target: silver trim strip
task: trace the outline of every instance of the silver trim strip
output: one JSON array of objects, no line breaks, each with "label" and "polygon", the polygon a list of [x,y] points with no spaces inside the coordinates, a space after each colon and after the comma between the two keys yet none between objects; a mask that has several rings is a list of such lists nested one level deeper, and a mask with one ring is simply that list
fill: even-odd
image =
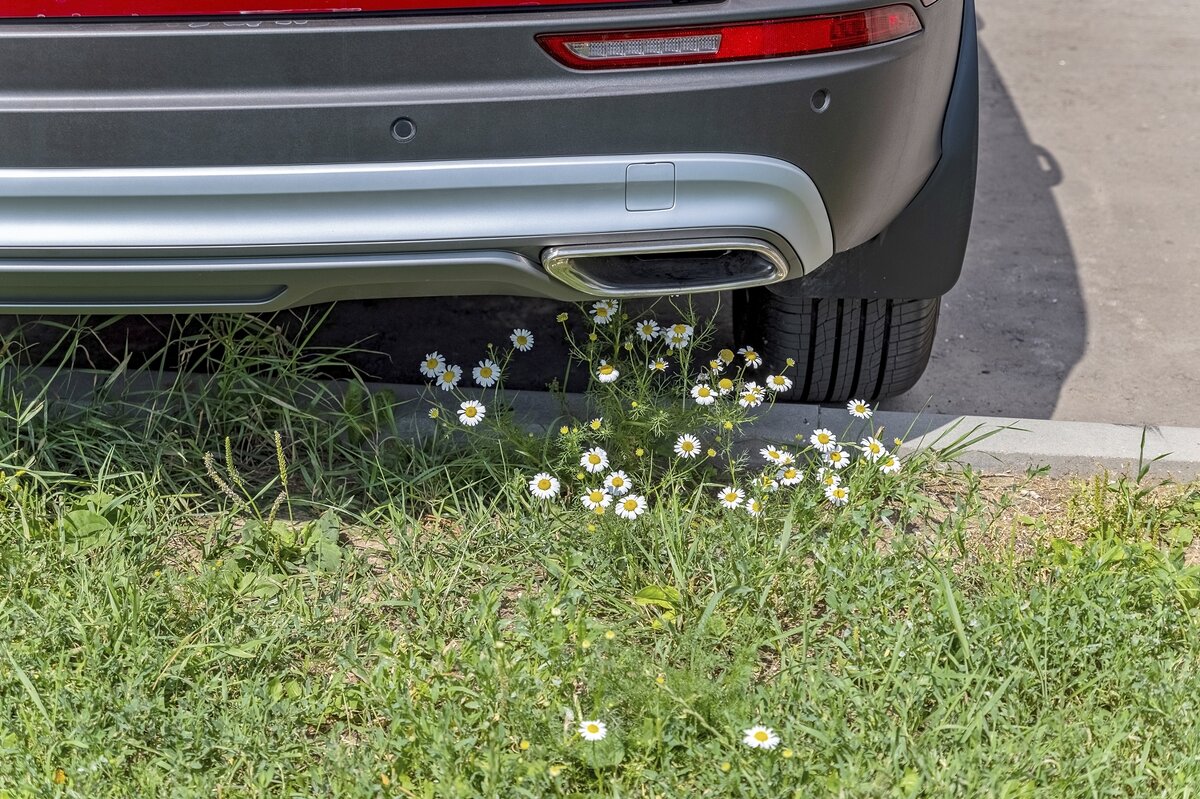
[{"label": "silver trim strip", "polygon": [[[197,301],[206,267],[220,267],[224,294],[241,305],[264,286],[285,286],[263,309],[274,309],[344,297],[435,296],[441,293],[511,293],[579,300],[593,295],[549,277],[535,262],[544,249],[608,242],[627,243],[741,237],[769,242],[785,259],[791,277],[811,271],[833,255],[833,236],[827,211],[813,180],[793,164],[765,157],[717,153],[656,153],[632,155],[368,164],[110,169],[0,169],[0,313],[27,310],[29,298],[56,310],[193,310],[214,305]],[[477,279],[468,263],[443,274],[437,268],[395,264],[375,282],[347,289],[347,272],[379,253],[402,260],[419,253],[459,254],[468,262],[480,251],[518,255],[532,266],[496,267],[494,257]],[[640,163],[672,163],[675,168],[675,203],[661,210],[631,211],[627,209],[627,169]],[[286,269],[291,259],[323,257],[338,253],[320,268],[304,269],[294,283],[266,274],[274,263]],[[194,282],[175,302],[154,287],[181,286]],[[90,304],[81,289],[104,286]],[[2,288],[21,286],[6,303]],[[178,258],[164,271],[151,265]],[[161,303],[138,302],[137,297],[161,298]]]},{"label": "silver trim strip", "polygon": [[[616,298],[646,297],[667,294],[687,294],[755,287],[778,282],[787,278],[790,270],[787,260],[778,249],[763,241],[743,238],[719,239],[697,239],[651,242],[552,247],[543,252],[542,263],[549,274],[579,291],[597,296]],[[606,257],[717,252],[730,250],[754,252],[762,257],[763,268],[760,272],[718,280],[712,279],[648,281],[644,284],[623,286],[605,280],[588,270],[588,261]]]}]

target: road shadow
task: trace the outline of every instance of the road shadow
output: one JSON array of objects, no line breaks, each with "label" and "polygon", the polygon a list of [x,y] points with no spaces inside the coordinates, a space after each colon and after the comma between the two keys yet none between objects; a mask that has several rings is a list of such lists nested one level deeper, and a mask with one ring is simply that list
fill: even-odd
[{"label": "road shadow", "polygon": [[1085,351],[1087,322],[1072,245],[1052,188],[1062,182],[1063,174],[1053,154],[1033,141],[993,59],[983,45],[980,49],[980,157],[974,216],[962,279],[944,299],[937,339],[928,371],[909,393],[880,404],[883,409],[1050,418],[1057,407],[1064,382]]}]

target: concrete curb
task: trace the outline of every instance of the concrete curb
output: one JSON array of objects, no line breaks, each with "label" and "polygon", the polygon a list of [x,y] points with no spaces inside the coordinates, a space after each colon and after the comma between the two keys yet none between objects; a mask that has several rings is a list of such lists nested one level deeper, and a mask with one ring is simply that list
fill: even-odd
[{"label": "concrete curb", "polygon": [[[923,447],[951,448],[959,441],[975,441],[953,459],[990,473],[1021,472],[1047,466],[1054,475],[1090,476],[1104,471],[1136,477],[1140,464],[1151,464],[1151,477],[1186,482],[1200,479],[1200,428],[1127,425],[978,416],[958,416],[880,411],[867,423],[852,419],[843,407],[779,404],[766,411],[748,430],[745,446],[791,443],[799,433],[806,439],[814,428],[828,428],[844,440],[857,441],[874,429],[884,428],[883,440],[890,448],[897,437],[902,439],[901,454]],[[550,430],[563,421],[563,401],[545,392],[514,392],[510,398],[514,409],[531,427]],[[379,388],[393,391],[398,398],[419,404],[424,415],[426,390],[420,386],[390,385]],[[579,418],[587,415],[583,395],[568,395],[565,405]]]},{"label": "concrete curb", "polygon": [[[1092,476],[1103,471],[1135,477],[1140,464],[1150,464],[1152,478],[1188,482],[1200,480],[1200,428],[1130,425],[975,416],[958,416],[879,411],[868,424],[851,418],[843,407],[779,404],[766,411],[748,429],[743,445],[751,448],[765,443],[790,444],[799,435],[806,439],[814,428],[828,428],[843,440],[858,441],[872,429],[885,431],[880,435],[890,448],[894,438],[902,438],[901,454],[923,447],[955,447],[957,442],[971,440],[972,444],[953,458],[989,473],[1018,472],[1047,466],[1054,475]],[[590,415],[583,395],[556,396],[545,392],[511,392],[508,398],[523,424],[534,430],[556,429],[568,413],[583,419]],[[427,417],[430,399],[441,400],[442,393],[417,385],[374,384],[373,391],[391,391],[400,403],[401,428],[415,432],[433,424]],[[55,396],[85,402],[110,375],[76,369],[50,380]],[[142,375],[131,381],[121,381],[127,390],[152,390],[153,381]],[[335,393],[341,389],[338,383],[328,384]]]}]

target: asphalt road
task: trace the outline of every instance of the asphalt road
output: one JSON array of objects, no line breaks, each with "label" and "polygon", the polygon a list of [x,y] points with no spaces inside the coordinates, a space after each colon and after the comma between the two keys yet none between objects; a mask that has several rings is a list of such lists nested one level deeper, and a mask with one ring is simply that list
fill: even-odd
[{"label": "asphalt road", "polygon": [[891,409],[981,414],[1142,424],[1198,425],[1200,401],[1200,147],[1200,3],[1175,0],[1060,2],[1056,0],[977,0],[981,27],[981,148],[975,216],[963,279],[944,299],[938,339],[928,372],[912,392],[886,403]]}]

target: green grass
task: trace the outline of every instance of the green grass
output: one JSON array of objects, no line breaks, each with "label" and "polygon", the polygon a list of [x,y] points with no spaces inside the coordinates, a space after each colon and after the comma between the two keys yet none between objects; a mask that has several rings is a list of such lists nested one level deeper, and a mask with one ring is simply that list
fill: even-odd
[{"label": "green grass", "polygon": [[[745,421],[730,407],[703,419],[689,403],[673,408],[649,383],[591,390],[605,424],[594,437],[586,424],[532,439],[489,398],[489,421],[466,439],[449,420],[414,439],[392,425],[396,400],[352,387],[346,394],[310,380],[340,355],[316,351],[255,320],[216,319],[192,339],[173,342],[186,373],[166,391],[141,392],[116,381],[86,405],[41,392],[18,333],[9,339],[0,387],[0,797],[482,796],[1195,797],[1200,784],[1198,576],[1188,554],[1200,517],[1200,494],[1188,487],[1148,490],[1144,480],[1059,485],[1064,500],[1039,510],[1023,508],[1024,480],[1002,490],[928,452],[910,458],[897,476],[852,466],[850,505],[832,508],[812,481],[770,495],[764,517],[720,510],[712,494],[731,480],[747,486],[755,473],[735,452],[723,424]],[[571,491],[584,484],[569,473],[581,447],[600,439],[647,493],[651,509],[635,522],[585,512],[577,501],[534,502],[524,483],[538,468],[551,468]],[[679,424],[708,434],[721,456],[683,467],[668,454]],[[761,722],[783,739],[773,752],[743,746],[742,730]],[[605,721],[609,737],[593,745],[575,733],[582,718]],[[82,327],[63,333],[85,346]]]}]

